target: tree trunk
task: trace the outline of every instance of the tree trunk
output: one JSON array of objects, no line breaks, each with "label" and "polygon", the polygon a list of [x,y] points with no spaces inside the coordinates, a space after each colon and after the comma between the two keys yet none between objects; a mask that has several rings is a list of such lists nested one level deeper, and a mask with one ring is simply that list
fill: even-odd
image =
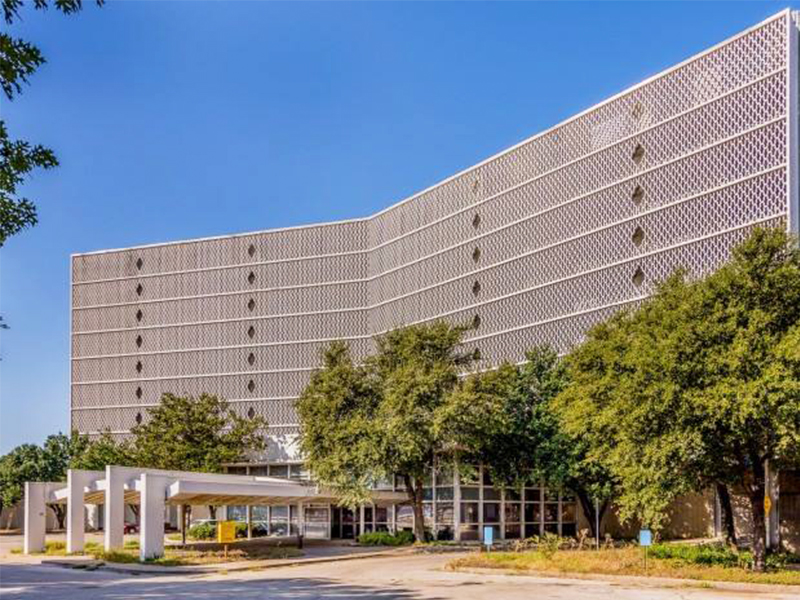
[{"label": "tree trunk", "polygon": [[58,529],[63,530],[65,525],[64,526],[64,522],[66,517],[66,513],[64,505],[54,504],[49,504],[50,508],[52,509],[57,521],[57,525]]},{"label": "tree trunk", "polygon": [[414,534],[417,541],[421,542],[425,542],[424,516],[423,505],[423,482],[420,478],[413,482],[411,476],[404,476],[404,480],[408,496],[413,508],[414,518]]},{"label": "tree trunk", "polygon": [[752,548],[754,560],[753,567],[756,572],[763,572],[766,568],[766,523],[764,507],[764,500],[766,487],[764,466],[758,456],[751,456],[753,477],[749,489],[749,495],[752,523]]},{"label": "tree trunk", "polygon": [[139,525],[139,513],[140,515],[139,505],[135,504],[131,504],[130,507],[136,521],[136,524]]},{"label": "tree trunk", "polygon": [[720,505],[722,526],[724,539],[727,544],[736,546],[737,542],[731,497],[727,486],[722,483],[716,483],[716,490]]},{"label": "tree trunk", "polygon": [[212,505],[208,505],[209,512],[209,516],[211,520],[216,520],[217,516],[216,517],[217,511],[217,507]]},{"label": "tree trunk", "polygon": [[598,533],[596,530],[596,520],[599,521],[602,530],[602,520],[608,507],[608,501],[606,500],[599,503],[598,507],[599,517],[595,514],[595,504],[585,491],[576,491],[575,493],[579,500],[584,514],[589,522],[590,531],[592,537],[597,537]]}]

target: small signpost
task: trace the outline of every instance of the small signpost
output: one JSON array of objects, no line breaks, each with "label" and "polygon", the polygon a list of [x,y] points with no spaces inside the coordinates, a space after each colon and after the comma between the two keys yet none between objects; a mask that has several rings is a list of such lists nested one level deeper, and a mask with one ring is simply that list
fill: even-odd
[{"label": "small signpost", "polygon": [[236,537],[236,521],[219,521],[217,527],[217,542],[224,545],[224,556],[227,561],[228,549],[228,544],[234,542]]},{"label": "small signpost", "polygon": [[647,561],[648,547],[652,545],[652,532],[648,529],[644,529],[639,531],[639,545],[644,548],[644,561],[645,575],[647,572]]},{"label": "small signpost", "polygon": [[487,551],[490,551],[493,544],[494,530],[493,526],[484,526],[483,534],[483,541]]}]

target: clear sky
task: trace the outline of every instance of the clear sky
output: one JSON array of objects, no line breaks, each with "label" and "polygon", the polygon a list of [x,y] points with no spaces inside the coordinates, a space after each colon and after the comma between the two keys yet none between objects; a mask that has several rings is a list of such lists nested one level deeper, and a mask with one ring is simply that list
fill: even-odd
[{"label": "clear sky", "polygon": [[681,2],[423,3],[109,2],[100,10],[86,0],[86,10],[74,17],[23,10],[23,21],[8,30],[40,45],[48,61],[21,96],[0,106],[12,135],[54,147],[62,164],[56,171],[35,174],[23,191],[39,204],[41,224],[10,239],[0,253],[0,311],[12,328],[0,334],[0,453],[24,442],[40,443],[48,434],[69,429],[69,257],[72,253],[366,216],[534,134],[796,2]]}]

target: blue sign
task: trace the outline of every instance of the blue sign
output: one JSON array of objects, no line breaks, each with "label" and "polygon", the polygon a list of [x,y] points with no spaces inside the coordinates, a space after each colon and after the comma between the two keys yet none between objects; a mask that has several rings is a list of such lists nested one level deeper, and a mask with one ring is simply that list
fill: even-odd
[{"label": "blue sign", "polygon": [[493,544],[494,530],[493,526],[484,526],[484,543],[486,546],[490,546]]},{"label": "blue sign", "polygon": [[652,545],[652,535],[651,531],[647,529],[644,529],[639,531],[639,545],[645,547]]}]

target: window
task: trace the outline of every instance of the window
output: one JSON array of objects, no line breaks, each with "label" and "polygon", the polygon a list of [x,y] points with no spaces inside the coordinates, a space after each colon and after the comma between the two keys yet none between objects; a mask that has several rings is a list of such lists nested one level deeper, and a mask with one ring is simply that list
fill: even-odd
[{"label": "window", "polygon": [[472,292],[474,296],[478,296],[480,292],[481,288],[480,282],[476,280],[473,284],[472,288]]},{"label": "window", "polygon": [[253,257],[256,251],[255,247],[251,244],[248,248],[247,252],[250,257]]},{"label": "window", "polygon": [[143,342],[142,336],[141,335],[137,336],[137,337],[135,342],[137,347],[141,347]]},{"label": "window", "polygon": [[254,392],[256,386],[253,380],[250,380],[247,385],[247,388],[251,393]]},{"label": "window", "polygon": [[247,332],[247,335],[251,338],[253,338],[255,335],[255,328],[252,326],[250,326]]},{"label": "window", "polygon": [[135,368],[136,368],[137,373],[141,373],[143,369],[143,365],[141,361],[137,361]]},{"label": "window", "polygon": [[251,298],[248,302],[247,306],[248,310],[253,311],[256,305],[255,300]]},{"label": "window", "polygon": [[256,278],[255,273],[251,271],[247,277],[248,283],[252,285],[255,282]]},{"label": "window", "polygon": [[248,364],[252,366],[255,362],[255,355],[252,353],[251,352],[248,356],[247,360]]},{"label": "window", "polygon": [[482,356],[479,348],[475,348],[473,352],[472,357],[474,361],[478,361],[480,360]]},{"label": "window", "polygon": [[644,195],[644,191],[642,187],[638,185],[636,185],[632,194],[632,199],[634,203],[638,205],[642,202]]},{"label": "window", "polygon": [[480,215],[476,213],[473,218],[472,223],[473,228],[477,229],[480,225],[481,219]]},{"label": "window", "polygon": [[141,283],[139,284],[138,284],[136,288],[136,292],[137,296],[141,296],[143,292],[143,287]]},{"label": "window", "polygon": [[143,317],[143,313],[142,310],[137,310],[136,315],[135,314],[137,322],[141,322]]},{"label": "window", "polygon": [[137,387],[135,394],[137,399],[141,399],[143,394],[143,392],[141,387]]},{"label": "window", "polygon": [[481,320],[480,316],[477,314],[473,316],[472,323],[472,327],[475,329],[479,328],[481,324]]},{"label": "window", "polygon": [[636,246],[640,246],[644,239],[644,232],[641,227],[637,226],[632,236],[632,241]]},{"label": "window", "polygon": [[143,265],[143,260],[142,258],[138,258],[136,262],[136,266],[140,271]]},{"label": "window", "polygon": [[481,254],[480,248],[476,247],[475,247],[473,251],[472,256],[473,261],[477,263],[480,260]]},{"label": "window", "polygon": [[637,144],[633,152],[632,157],[633,161],[637,164],[641,162],[644,156],[645,151],[641,144]]},{"label": "window", "polygon": [[248,409],[247,414],[247,416],[252,419],[255,415],[255,411],[253,407],[252,406]]},{"label": "window", "polygon": [[633,283],[638,287],[643,283],[644,279],[644,275],[643,270],[638,266],[632,278]]},{"label": "window", "polygon": [[644,109],[641,103],[636,102],[633,107],[631,112],[634,119],[638,121],[644,114]]},{"label": "window", "polygon": [[135,420],[137,424],[141,424],[142,420],[142,416],[140,412],[136,414]]},{"label": "window", "polygon": [[479,178],[475,178],[472,185],[472,190],[473,192],[477,192],[480,186],[480,180]]}]

